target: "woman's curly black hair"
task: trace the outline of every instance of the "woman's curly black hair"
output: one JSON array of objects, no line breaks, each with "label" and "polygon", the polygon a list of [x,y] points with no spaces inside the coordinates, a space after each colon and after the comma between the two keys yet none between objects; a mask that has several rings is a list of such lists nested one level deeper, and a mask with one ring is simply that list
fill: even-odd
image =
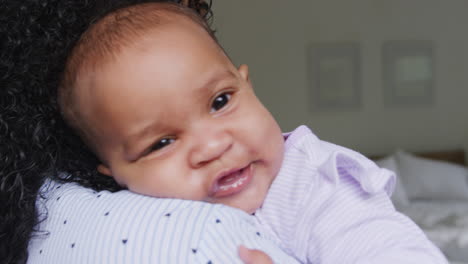
[{"label": "woman's curly black hair", "polygon": [[175,2],[186,5],[194,9],[207,20],[211,19],[211,1],[192,0],[24,0],[0,0],[0,202],[0,262],[5,263],[26,263],[28,242],[33,235],[39,234],[36,225],[47,216],[39,215],[35,204],[40,188],[47,178],[63,182],[76,182],[84,186],[98,190],[116,191],[121,189],[111,177],[101,177],[95,169],[98,161],[96,157],[65,123],[60,115],[57,102],[57,90],[68,54],[81,35],[96,18],[115,9],[144,2]]}]

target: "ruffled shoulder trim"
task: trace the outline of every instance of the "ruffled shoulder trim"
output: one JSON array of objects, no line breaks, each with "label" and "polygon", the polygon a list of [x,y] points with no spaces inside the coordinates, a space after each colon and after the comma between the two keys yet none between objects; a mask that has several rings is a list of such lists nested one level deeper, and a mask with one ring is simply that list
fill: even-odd
[{"label": "ruffled shoulder trim", "polygon": [[370,194],[374,194],[383,190],[389,195],[390,197],[394,190],[396,181],[396,176],[394,172],[383,168],[379,168],[375,163],[362,155],[356,152],[346,149],[341,150],[337,150],[330,154],[327,160],[318,167],[318,172],[333,182],[339,184],[341,178],[346,177],[350,177],[360,184],[363,191]]}]

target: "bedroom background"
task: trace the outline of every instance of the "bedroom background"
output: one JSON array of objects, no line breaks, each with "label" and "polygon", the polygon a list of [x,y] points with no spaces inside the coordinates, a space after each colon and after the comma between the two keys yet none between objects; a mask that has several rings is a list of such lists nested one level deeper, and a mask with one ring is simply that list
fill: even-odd
[{"label": "bedroom background", "polygon": [[[468,2],[464,0],[441,1],[437,0],[356,0],[352,1],[338,0],[301,0],[291,1],[269,0],[251,1],[247,0],[225,1],[214,1],[214,23],[219,39],[236,64],[245,63],[249,65],[253,83],[257,94],[277,119],[284,131],[288,131],[300,124],[307,124],[321,138],[359,151],[370,155],[391,153],[399,148],[414,152],[454,149],[468,149],[468,35],[464,29],[468,22]],[[335,43],[352,42],[359,44],[360,54],[360,103],[358,108],[318,111],[311,109],[312,100],[308,82],[307,45],[315,42]],[[382,47],[385,42],[394,40],[432,40],[434,65],[433,99],[430,104],[399,107],[384,105],[384,87],[382,63]]]}]

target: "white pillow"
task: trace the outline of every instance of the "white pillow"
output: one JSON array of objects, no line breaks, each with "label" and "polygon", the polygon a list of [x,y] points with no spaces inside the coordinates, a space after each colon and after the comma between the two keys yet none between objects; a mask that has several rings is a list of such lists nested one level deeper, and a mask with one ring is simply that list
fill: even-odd
[{"label": "white pillow", "polygon": [[446,162],[421,158],[400,150],[396,154],[399,172],[409,198],[414,199],[468,200],[468,185],[467,181],[468,173],[468,169],[462,166]]},{"label": "white pillow", "polygon": [[402,184],[399,176],[399,172],[397,163],[395,157],[393,155],[380,159],[375,161],[375,162],[379,167],[387,169],[393,171],[396,175],[396,182],[395,189],[392,195],[391,199],[395,206],[395,207],[399,209],[409,205],[409,200],[405,189]]}]

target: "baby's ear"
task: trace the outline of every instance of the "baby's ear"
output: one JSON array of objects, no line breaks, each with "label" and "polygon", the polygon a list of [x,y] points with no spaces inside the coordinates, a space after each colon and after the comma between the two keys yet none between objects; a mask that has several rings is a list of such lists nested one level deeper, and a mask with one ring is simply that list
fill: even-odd
[{"label": "baby's ear", "polygon": [[110,168],[105,165],[101,164],[100,163],[97,167],[98,172],[102,174],[107,176],[111,176],[112,178],[112,174]]},{"label": "baby's ear", "polygon": [[239,66],[238,71],[240,74],[242,78],[242,79],[250,83],[250,79],[249,75],[248,66],[245,64],[243,64]]}]

